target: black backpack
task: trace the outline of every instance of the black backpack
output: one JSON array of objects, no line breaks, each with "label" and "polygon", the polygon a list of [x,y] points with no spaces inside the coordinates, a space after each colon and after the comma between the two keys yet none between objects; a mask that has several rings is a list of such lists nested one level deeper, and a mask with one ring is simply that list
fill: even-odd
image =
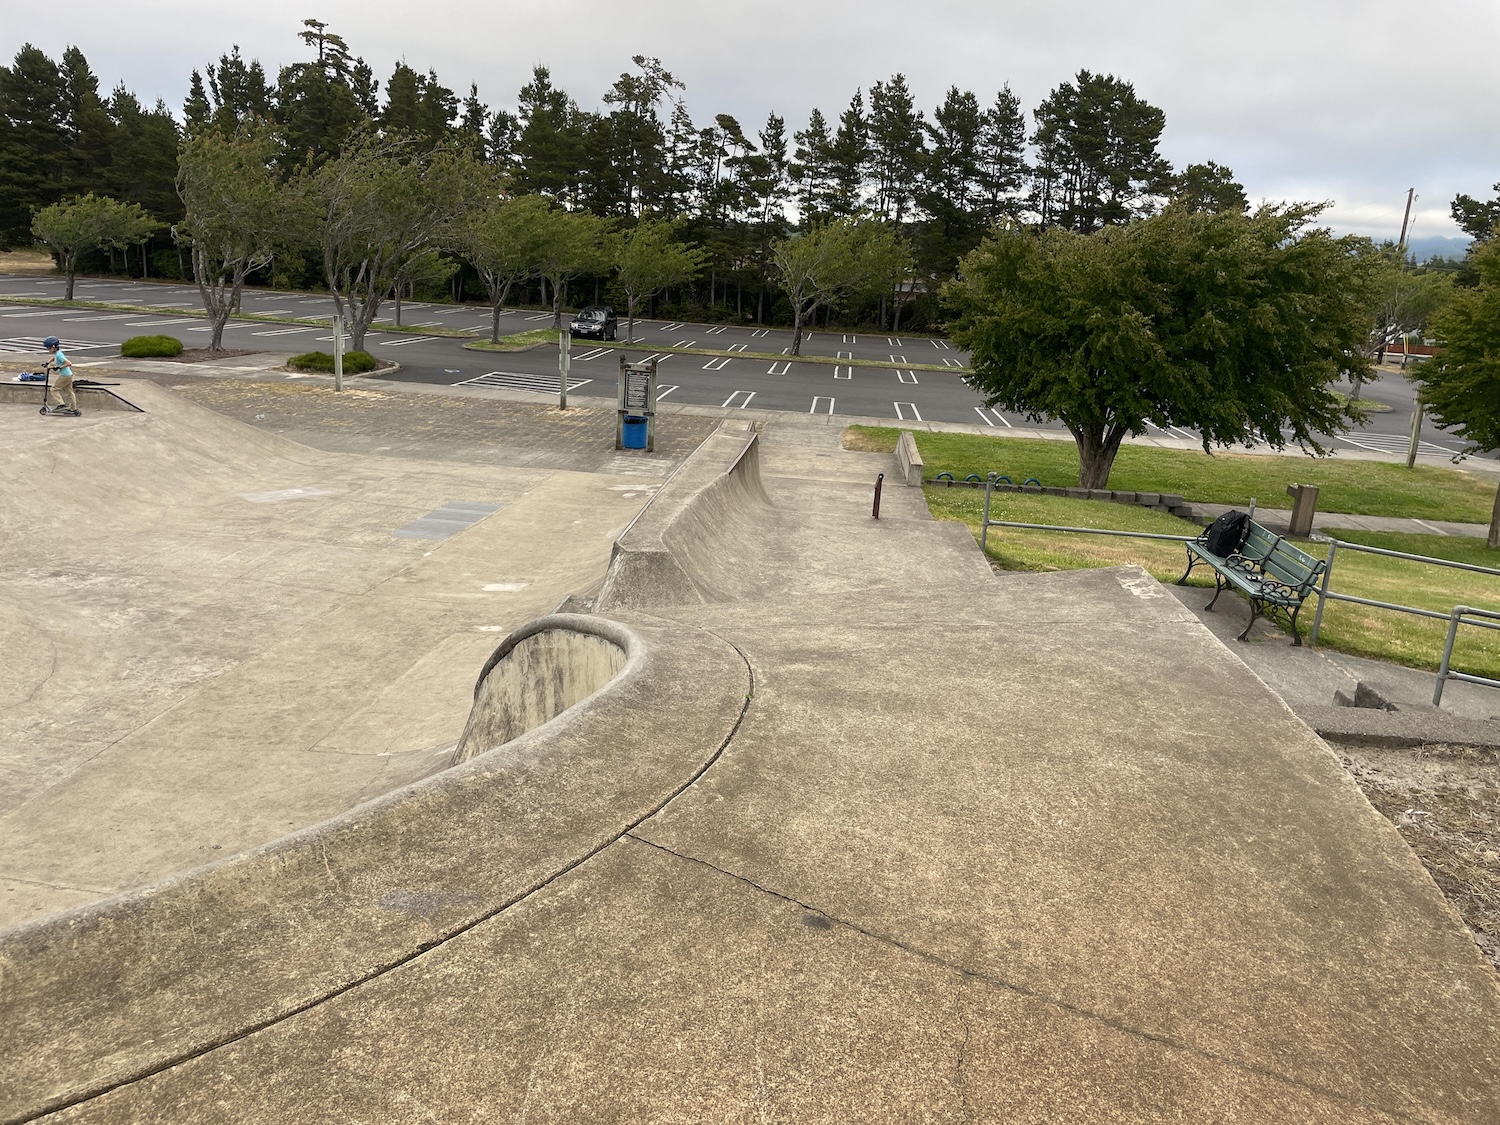
[{"label": "black backpack", "polygon": [[1204,547],[1211,553],[1224,558],[1232,554],[1242,545],[1248,530],[1249,518],[1246,513],[1234,509],[1219,516],[1206,530],[1203,535]]}]

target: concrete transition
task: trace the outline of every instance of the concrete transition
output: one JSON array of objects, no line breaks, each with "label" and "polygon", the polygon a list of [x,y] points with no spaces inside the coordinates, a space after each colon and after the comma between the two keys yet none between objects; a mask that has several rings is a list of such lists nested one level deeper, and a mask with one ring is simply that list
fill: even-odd
[{"label": "concrete transition", "polygon": [[887,490],[879,522],[869,518],[870,485],[892,459],[780,444],[726,424],[689,458],[618,540],[603,583],[509,635],[484,668],[452,767],[285,837],[145,888],[0,933],[0,1121],[1008,1121],[1485,1122],[1500,1116],[1500,987],[1454,913],[1394,829],[1371,808],[1325,745],[1178,602],[1139,569],[995,576],[962,526],[930,521],[918,489]]}]

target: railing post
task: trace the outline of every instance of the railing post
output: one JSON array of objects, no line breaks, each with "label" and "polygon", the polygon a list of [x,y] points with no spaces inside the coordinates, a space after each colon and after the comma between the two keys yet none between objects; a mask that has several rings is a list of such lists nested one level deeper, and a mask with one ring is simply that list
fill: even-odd
[{"label": "railing post", "polygon": [[1317,645],[1321,623],[1332,574],[1338,541],[1330,540],[1324,575],[1319,590],[1319,599],[1308,644]]},{"label": "railing post", "polygon": [[1469,607],[1456,605],[1450,616],[1450,622],[1440,667],[1436,679],[1433,697],[1433,707],[1440,706],[1441,700],[1451,664],[1451,657],[1457,630],[1462,614],[1468,611]]},{"label": "railing post", "polygon": [[879,519],[880,505],[884,474],[880,473],[877,477],[874,490],[874,495],[872,517],[877,520]]},{"label": "railing post", "polygon": [[990,522],[991,500],[997,477],[996,472],[990,472],[987,476],[981,535],[981,547],[982,553],[987,551],[987,533]]}]

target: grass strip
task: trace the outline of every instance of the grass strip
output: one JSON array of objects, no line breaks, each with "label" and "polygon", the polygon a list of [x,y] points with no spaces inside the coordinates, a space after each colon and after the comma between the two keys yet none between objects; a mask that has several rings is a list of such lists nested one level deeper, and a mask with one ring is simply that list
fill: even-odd
[{"label": "grass strip", "polygon": [[[1119,449],[1108,487],[1123,491],[1176,493],[1190,501],[1247,506],[1253,496],[1260,508],[1290,508],[1286,487],[1293,483],[1317,485],[1319,511],[1489,524],[1496,483],[1464,470],[1422,465],[1409,469],[1398,463],[1336,458],[1315,458],[1300,454],[1272,455],[1170,449],[1128,444]],[[1018,481],[1034,476],[1046,487],[1076,486],[1080,464],[1072,441],[913,431],[929,478],[947,470],[960,479],[971,473],[998,472]],[[893,451],[898,428],[853,426],[846,440],[847,447],[878,451]]]},{"label": "grass strip", "polygon": [[[986,553],[1002,570],[1053,571],[1137,564],[1165,583],[1176,582],[1185,568],[1185,550],[1173,542],[991,527]],[[1458,603],[1500,609],[1500,578],[1350,551],[1337,553],[1331,587],[1336,592],[1447,613]],[[1319,646],[1435,673],[1446,637],[1447,622],[1330,600],[1323,615]],[[992,518],[1019,522],[1193,535],[1202,529],[1164,513],[1118,504],[1025,494],[996,493],[992,500]],[[1376,547],[1500,568],[1500,552],[1489,551],[1481,538],[1341,531],[1340,539]],[[1500,632],[1474,628],[1461,629],[1454,651],[1454,669],[1500,679]],[[924,490],[933,516],[965,523],[978,539],[983,510],[983,489],[926,485]],[[1327,557],[1327,543],[1297,540],[1299,547],[1318,558]],[[1299,621],[1305,636],[1310,628],[1317,601],[1310,599]],[[1211,587],[1212,577],[1197,569],[1188,584]]]},{"label": "grass strip", "polygon": [[551,328],[543,328],[524,331],[501,336],[498,343],[487,340],[474,340],[464,344],[464,348],[468,350],[499,352],[516,352],[529,350],[540,345],[558,342],[558,331]]}]

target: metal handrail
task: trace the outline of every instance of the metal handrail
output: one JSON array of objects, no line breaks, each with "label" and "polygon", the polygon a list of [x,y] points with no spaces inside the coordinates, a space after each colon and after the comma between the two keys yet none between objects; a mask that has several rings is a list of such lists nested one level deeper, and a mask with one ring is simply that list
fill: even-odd
[{"label": "metal handrail", "polygon": [[[1319,592],[1319,600],[1308,642],[1317,645],[1324,608],[1327,601],[1342,601],[1437,619],[1447,619],[1451,614],[1416,607],[1377,601],[1331,591],[1330,584],[1338,549],[1349,550],[1500,577],[1500,569],[1481,566],[1346,542],[1330,537],[1314,537],[1329,544],[1329,550]],[[1487,628],[1500,628],[1479,622],[1469,622]]]},{"label": "metal handrail", "polygon": [[[1432,704],[1439,707],[1447,680],[1453,679],[1485,686],[1500,687],[1500,680],[1452,671],[1451,658],[1459,624],[1466,624],[1495,629],[1500,628],[1500,613],[1478,608],[1459,605],[1454,607],[1449,617],[1450,622],[1441,663],[1436,679]],[[1480,617],[1490,619],[1486,621],[1473,620],[1463,621],[1465,617]]]}]

